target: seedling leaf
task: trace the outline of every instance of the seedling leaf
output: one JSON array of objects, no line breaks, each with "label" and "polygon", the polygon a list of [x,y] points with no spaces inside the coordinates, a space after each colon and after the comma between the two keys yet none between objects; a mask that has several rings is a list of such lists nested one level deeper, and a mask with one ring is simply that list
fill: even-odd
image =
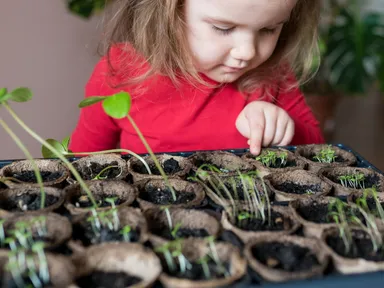
[{"label": "seedling leaf", "polygon": [[7,89],[5,88],[0,88],[0,99],[5,95],[7,94]]},{"label": "seedling leaf", "polygon": [[[54,139],[47,139],[46,142],[53,146],[57,151],[63,155],[65,155],[66,154],[66,150],[62,144],[56,140]],[[56,158],[56,155],[43,145],[42,148],[42,154],[44,158]]]},{"label": "seedling leaf", "polygon": [[62,145],[67,152],[68,150],[68,149],[70,141],[70,136],[65,137],[62,141]]},{"label": "seedling leaf", "polygon": [[113,118],[120,119],[125,117],[128,115],[131,105],[131,99],[129,94],[125,92],[120,92],[118,93],[113,95],[104,100],[102,105],[106,114]]},{"label": "seedling leaf", "polygon": [[78,106],[79,108],[83,108],[95,104],[104,100],[108,97],[105,96],[92,96],[94,97],[89,97],[81,101]]},{"label": "seedling leaf", "polygon": [[32,93],[30,89],[24,87],[20,87],[15,89],[10,93],[10,95],[9,99],[16,102],[25,102],[29,101],[32,97]]}]

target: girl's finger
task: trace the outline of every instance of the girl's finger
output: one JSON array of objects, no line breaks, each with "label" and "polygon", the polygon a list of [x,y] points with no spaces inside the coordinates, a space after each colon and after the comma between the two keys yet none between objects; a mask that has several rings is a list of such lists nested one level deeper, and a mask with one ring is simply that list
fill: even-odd
[{"label": "girl's finger", "polygon": [[294,134],[295,127],[294,122],[293,120],[290,120],[287,125],[287,127],[285,131],[285,134],[283,140],[277,145],[281,146],[285,146],[290,144],[293,138]]},{"label": "girl's finger", "polygon": [[250,152],[255,155],[259,154],[261,150],[261,146],[263,141],[263,137],[265,126],[265,116],[263,112],[258,112],[260,113],[253,113],[247,117],[249,125],[250,131]]},{"label": "girl's finger", "polygon": [[283,116],[277,118],[276,130],[274,138],[272,141],[271,145],[275,146],[279,146],[282,141],[284,138],[287,127],[290,120],[287,116],[286,118],[284,114]]},{"label": "girl's finger", "polygon": [[265,127],[263,137],[263,147],[268,147],[272,142],[275,136],[277,126],[277,120],[278,118],[276,114],[274,113],[270,113],[266,115],[265,116]]}]

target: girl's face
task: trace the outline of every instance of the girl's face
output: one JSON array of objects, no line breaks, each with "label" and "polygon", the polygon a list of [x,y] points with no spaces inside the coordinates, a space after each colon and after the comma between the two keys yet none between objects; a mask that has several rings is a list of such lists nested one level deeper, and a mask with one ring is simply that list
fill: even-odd
[{"label": "girl's face", "polygon": [[197,70],[213,80],[223,83],[234,82],[246,72],[259,66],[271,56],[275,48],[284,23],[289,19],[291,12],[298,0],[185,0],[185,16],[189,46],[193,56]]}]

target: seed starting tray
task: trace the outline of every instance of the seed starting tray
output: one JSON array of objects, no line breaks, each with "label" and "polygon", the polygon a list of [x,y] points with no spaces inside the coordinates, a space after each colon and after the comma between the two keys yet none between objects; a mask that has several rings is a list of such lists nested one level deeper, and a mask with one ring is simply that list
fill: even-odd
[{"label": "seed starting tray", "polygon": [[[368,287],[372,288],[377,287],[384,287],[384,271],[359,274],[346,275],[338,274],[334,272],[332,274],[320,277],[307,279],[308,280],[298,280],[281,283],[264,282],[261,278],[248,268],[248,273],[240,280],[238,282],[226,287],[239,288],[254,288],[258,287],[277,288],[298,288],[302,287],[319,288],[339,288],[342,286],[348,288],[355,288]],[[366,160],[359,154],[346,145],[340,144],[332,144],[332,145],[353,153],[357,159],[357,167],[369,168],[383,174],[383,172]],[[215,150],[203,150],[205,151],[172,152],[156,153],[159,154],[170,154],[170,155],[187,157],[197,152],[212,152]],[[233,153],[237,155],[241,155],[249,151],[249,149],[229,149],[224,151]],[[0,168],[13,162],[22,159],[14,159],[12,160],[0,160]],[[286,146],[285,148],[291,151],[295,151],[296,146]],[[162,284],[156,283],[153,288],[161,288]],[[126,159],[130,157],[129,155],[123,155],[122,157]],[[71,158],[70,162],[79,158]],[[288,203],[278,203],[285,206]]]}]

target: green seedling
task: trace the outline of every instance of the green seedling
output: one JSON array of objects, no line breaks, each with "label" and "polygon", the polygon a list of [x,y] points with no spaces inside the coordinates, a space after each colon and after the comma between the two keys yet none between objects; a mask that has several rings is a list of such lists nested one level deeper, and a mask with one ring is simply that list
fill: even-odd
[{"label": "green seedling", "polygon": [[315,193],[313,190],[309,189],[307,191],[306,189],[306,194],[309,195],[314,195]]},{"label": "green seedling", "polygon": [[130,123],[136,132],[149,154],[166,183],[170,190],[174,201],[177,200],[175,192],[173,188],[170,184],[167,176],[159,162],[157,158],[154,154],[140,130],[133,119],[129,114],[131,106],[131,96],[126,92],[122,91],[110,96],[99,96],[89,97],[83,100],[79,105],[80,108],[84,108],[97,103],[102,102],[102,106],[106,114],[111,117],[115,119],[121,119],[126,118]]},{"label": "green seedling", "polygon": [[[73,166],[56,148],[46,141],[30,128],[16,113],[11,107],[8,102],[10,101],[17,102],[28,102],[32,97],[32,92],[28,88],[20,87],[8,93],[7,89],[5,88],[0,89],[0,107],[4,107],[23,130],[26,132],[63,162],[69,169],[84,191],[85,191],[95,207],[97,207],[97,203],[95,201],[91,192],[77,171]],[[41,208],[45,208],[45,192],[41,175],[33,158],[24,145],[2,118],[0,118],[0,124],[23,152],[31,163],[38,183],[40,187],[41,197]]]},{"label": "green seedling", "polygon": [[177,233],[181,227],[182,225],[181,223],[177,223],[173,229],[172,228],[171,234],[174,239],[178,238],[177,237]]},{"label": "green seedling", "polygon": [[209,261],[209,257],[208,255],[204,255],[196,261],[197,264],[202,265],[204,275],[206,279],[210,279],[211,277],[211,275],[208,263]]},{"label": "green seedling", "polygon": [[362,173],[356,173],[358,174],[347,175],[343,175],[338,177],[338,179],[343,187],[351,188],[356,189],[365,189],[365,185],[364,183],[365,179],[365,175]]},{"label": "green seedling", "polygon": [[173,227],[172,218],[169,210],[169,206],[162,206],[159,208],[165,212],[168,223],[169,228],[172,232]]},{"label": "green seedling", "polygon": [[330,163],[335,162],[335,161],[337,157],[335,154],[335,150],[333,150],[331,145],[330,144],[327,148],[323,148],[312,158],[318,162],[323,163]]},{"label": "green seedling", "polygon": [[339,230],[339,234],[344,243],[345,247],[345,252],[347,253],[349,252],[352,245],[352,241],[353,241],[351,229],[349,225],[349,216],[346,211],[349,207],[348,205],[339,199],[335,198],[335,200],[331,202],[330,203],[328,209],[329,207],[328,217],[333,220],[333,222],[337,224]]},{"label": "green seedling", "polygon": [[120,223],[119,220],[117,208],[116,209],[115,202],[116,202],[118,198],[116,197],[112,198],[106,198],[105,201],[111,204],[111,209],[109,209],[109,213],[111,213],[113,217],[113,221],[114,225],[113,226],[115,231],[117,231]]},{"label": "green seedling", "polygon": [[178,259],[180,270],[180,271],[183,275],[186,271],[186,270],[191,268],[191,265],[187,258],[182,254],[182,243],[180,239],[176,240],[175,239],[172,243],[172,257],[176,257]]},{"label": "green seedling", "polygon": [[206,237],[205,239],[209,245],[210,251],[211,252],[206,255],[210,255],[212,259],[215,263],[219,269],[225,276],[226,277],[227,277],[231,274],[225,269],[225,267],[220,259],[216,248],[215,241],[215,237],[213,236],[208,236],[210,237]]},{"label": "green seedling", "polygon": [[93,179],[94,180],[104,180],[108,178],[108,176],[102,176],[103,174],[109,170],[113,169],[114,168],[118,168],[120,169],[120,173],[116,177],[120,176],[122,172],[121,168],[118,167],[120,166],[110,166],[106,167],[99,172]]},{"label": "green seedling", "polygon": [[4,224],[6,220],[5,219],[1,219],[0,222],[0,247],[3,247],[4,245],[5,239],[5,235]]},{"label": "green seedling", "polygon": [[361,207],[357,205],[353,204],[351,205],[364,217],[364,221],[365,223],[356,215],[352,215],[351,218],[351,222],[358,225],[361,229],[365,231],[370,238],[373,246],[373,251],[376,253],[383,245],[383,237],[378,228],[376,224],[375,218],[374,215],[368,213]]},{"label": "green seedling", "polygon": [[265,167],[269,167],[282,168],[286,166],[287,165],[288,153],[286,152],[277,152],[270,150],[265,150],[267,151],[263,151],[263,152],[260,156],[256,157],[256,160],[261,162]]},{"label": "green seedling", "polygon": [[126,242],[130,242],[130,233],[132,229],[130,225],[127,225],[122,228],[124,229],[121,229],[120,234],[124,235],[123,236],[124,241]]},{"label": "green seedling", "polygon": [[176,270],[176,266],[173,259],[172,254],[170,250],[170,246],[172,242],[168,242],[163,245],[155,248],[155,252],[163,254],[164,258],[165,259],[169,270],[173,272],[177,271]]},{"label": "green seedling", "polygon": [[[45,205],[45,193],[44,186],[41,174],[36,163],[36,162],[30,152],[20,139],[12,130],[4,120],[0,116],[0,124],[7,133],[13,140],[15,143],[24,154],[31,164],[38,184],[40,188],[41,198],[41,206],[40,204],[41,210]],[[26,88],[21,87],[17,88],[10,92],[5,88],[0,88],[0,109],[3,105],[7,110],[11,109],[8,103],[9,101],[18,102],[25,102],[31,99],[32,93]]]},{"label": "green seedling", "polygon": [[45,244],[42,242],[37,242],[33,244],[32,249],[33,252],[36,253],[39,259],[39,275],[43,282],[47,284],[48,282],[49,284],[49,278],[50,280],[49,273],[48,264],[46,256],[44,252],[44,248]]}]

